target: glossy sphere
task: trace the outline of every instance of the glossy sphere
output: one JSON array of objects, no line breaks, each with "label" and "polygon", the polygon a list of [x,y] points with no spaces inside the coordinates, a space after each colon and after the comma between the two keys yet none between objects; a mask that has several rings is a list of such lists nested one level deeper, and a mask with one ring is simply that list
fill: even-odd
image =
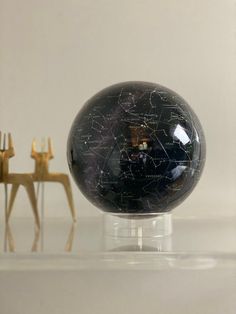
[{"label": "glossy sphere", "polygon": [[156,84],[144,82],[124,82],[104,89],[88,100],[77,116],[72,126],[68,141],[68,161],[70,170],[77,184],[85,196],[96,206],[104,211],[118,214],[145,215],[167,212],[182,202],[190,193],[198,181],[205,161],[205,141],[202,129],[198,119],[186,101],[174,92],[166,88]]}]

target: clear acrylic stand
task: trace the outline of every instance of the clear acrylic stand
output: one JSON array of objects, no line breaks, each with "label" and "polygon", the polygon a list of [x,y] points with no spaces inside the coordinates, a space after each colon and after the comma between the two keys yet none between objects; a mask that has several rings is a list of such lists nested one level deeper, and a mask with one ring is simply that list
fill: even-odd
[{"label": "clear acrylic stand", "polygon": [[104,214],[103,218],[104,240],[104,250],[109,251],[170,251],[172,244],[172,216],[169,212],[164,214],[154,215],[148,218],[143,216],[141,216],[134,218],[129,218],[124,215],[122,217],[115,215]]},{"label": "clear acrylic stand", "polygon": [[104,231],[106,235],[116,237],[124,237],[131,238],[135,237],[142,238],[152,238],[163,237],[168,236],[172,234],[172,217],[171,213],[162,214],[154,215],[150,217],[143,216],[139,216],[134,218],[127,217],[124,215],[121,216],[105,214],[104,217]]}]

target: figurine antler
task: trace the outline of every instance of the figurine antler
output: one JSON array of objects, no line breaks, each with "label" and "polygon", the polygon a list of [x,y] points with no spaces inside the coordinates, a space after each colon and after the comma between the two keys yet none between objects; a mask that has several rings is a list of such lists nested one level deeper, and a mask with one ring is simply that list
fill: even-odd
[{"label": "figurine antler", "polygon": [[52,146],[52,142],[50,136],[48,139],[48,149],[49,157],[50,159],[54,158],[54,156]]},{"label": "figurine antler", "polygon": [[6,134],[4,133],[2,134],[1,130],[0,133],[0,150],[3,152],[7,151],[6,150]]},{"label": "figurine antler", "polygon": [[12,137],[10,132],[9,134],[8,132],[8,148],[7,153],[9,158],[14,156],[15,154],[13,143]]},{"label": "figurine antler", "polygon": [[[14,149],[13,142],[12,138],[11,133],[8,133],[8,139],[7,137],[6,133],[2,134],[1,130],[0,132],[0,151],[1,151],[6,155],[4,155],[6,159],[13,157],[15,154]],[[8,144],[7,141],[7,139],[8,140]]]},{"label": "figurine antler", "polygon": [[34,138],[32,142],[31,153],[31,157],[34,158],[35,157],[37,152],[36,149],[36,141]]}]

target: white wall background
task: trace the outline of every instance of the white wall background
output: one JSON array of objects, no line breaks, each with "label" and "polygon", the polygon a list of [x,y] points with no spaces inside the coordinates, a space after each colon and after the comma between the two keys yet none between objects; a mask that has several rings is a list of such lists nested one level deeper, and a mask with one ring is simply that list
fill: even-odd
[{"label": "white wall background", "polygon": [[[176,91],[188,101],[198,115],[205,129],[208,148],[208,157],[204,175],[196,190],[177,210],[178,215],[231,215],[236,213],[236,162],[235,117],[236,113],[235,98],[236,94],[235,87],[236,80],[235,67],[236,63],[235,26],[236,8],[233,0],[118,0],[0,0],[0,130],[13,133],[17,156],[10,162],[12,171],[30,172],[34,168],[29,156],[32,137],[40,138],[49,135],[53,138],[56,158],[51,165],[51,170],[67,172],[66,153],[66,140],[73,119],[86,100],[99,90],[116,82],[130,80],[141,80],[157,82]],[[46,192],[47,216],[60,216],[69,214],[62,188],[56,185],[47,185]],[[81,194],[73,184],[75,202],[79,215],[95,215],[99,213]],[[17,199],[14,215],[31,215],[31,210],[24,192],[22,189]],[[3,208],[3,187],[0,186],[0,204]]]}]

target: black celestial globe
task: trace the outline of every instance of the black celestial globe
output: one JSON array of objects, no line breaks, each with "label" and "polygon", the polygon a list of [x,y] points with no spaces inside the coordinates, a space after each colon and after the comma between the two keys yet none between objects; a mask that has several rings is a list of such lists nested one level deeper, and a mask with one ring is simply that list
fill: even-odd
[{"label": "black celestial globe", "polygon": [[202,172],[205,160],[205,139],[201,125],[196,115],[184,99],[170,89],[154,83],[142,82],[124,82],[106,88],[99,92],[87,101],[76,117],[69,134],[67,151],[69,168],[75,181],[85,197],[97,207],[106,212],[120,215],[124,214],[131,217],[142,215],[148,216],[167,212],[180,204],[191,192],[197,183]]}]

